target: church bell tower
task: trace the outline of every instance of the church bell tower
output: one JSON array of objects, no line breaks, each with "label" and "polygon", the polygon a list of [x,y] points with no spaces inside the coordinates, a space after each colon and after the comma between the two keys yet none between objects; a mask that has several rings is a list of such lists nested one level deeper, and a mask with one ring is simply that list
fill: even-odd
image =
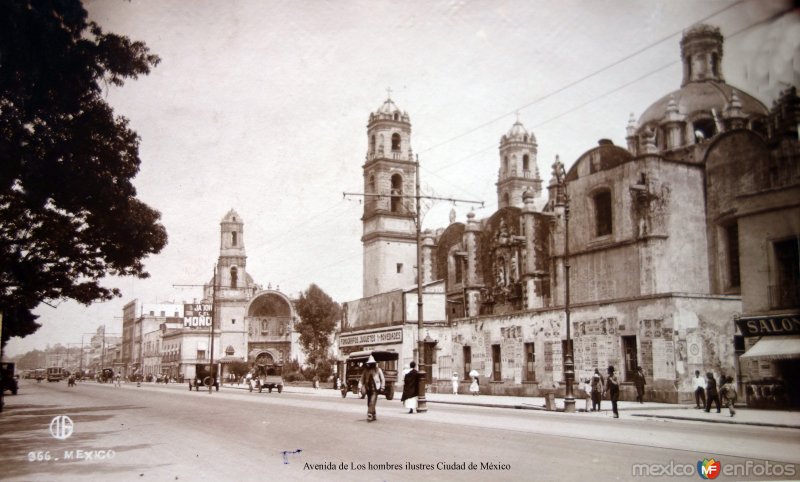
[{"label": "church bell tower", "polygon": [[531,191],[538,198],[542,189],[542,183],[537,164],[537,143],[533,134],[528,132],[518,118],[507,134],[502,136],[499,149],[501,161],[497,183],[498,207],[502,208],[511,206],[524,207],[523,194],[527,191]]},{"label": "church bell tower", "polygon": [[411,126],[408,114],[397,107],[388,96],[378,110],[370,114],[367,127],[368,149],[363,170],[365,199],[362,219],[363,229],[362,243],[363,247],[363,296],[367,297],[400,288],[411,286],[416,282],[416,248],[415,203],[413,197],[415,190],[416,165],[410,143]]}]

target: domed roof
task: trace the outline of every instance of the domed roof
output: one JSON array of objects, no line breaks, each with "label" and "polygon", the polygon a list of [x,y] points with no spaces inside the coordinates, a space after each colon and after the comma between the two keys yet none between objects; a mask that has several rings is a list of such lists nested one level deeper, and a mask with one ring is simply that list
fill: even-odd
[{"label": "domed roof", "polygon": [[[661,98],[644,111],[638,122],[639,132],[646,128],[648,124],[659,123],[664,117],[671,99],[677,104],[679,113],[691,117],[695,114],[702,112],[711,115],[712,108],[720,119],[728,106],[735,88],[723,82],[706,81],[704,82],[691,82],[679,89]],[[748,116],[758,116],[767,115],[768,110],[761,102],[739,89],[735,89],[741,104],[742,111]]]},{"label": "domed roof", "polygon": [[401,113],[400,109],[396,105],[391,98],[387,98],[385,102],[380,106],[376,112],[378,114],[392,114],[396,112]]},{"label": "domed roof", "polygon": [[508,132],[501,140],[505,141],[536,142],[535,136],[527,131],[523,124],[517,119]]},{"label": "domed roof", "polygon": [[[614,145],[612,141],[607,139],[602,139],[598,141],[598,146],[591,149],[582,154],[569,170],[566,176],[566,181],[573,181],[579,177],[578,170],[588,175],[602,171],[609,170],[632,160],[633,156],[627,149]],[[581,169],[581,164],[589,164],[585,169]]]}]

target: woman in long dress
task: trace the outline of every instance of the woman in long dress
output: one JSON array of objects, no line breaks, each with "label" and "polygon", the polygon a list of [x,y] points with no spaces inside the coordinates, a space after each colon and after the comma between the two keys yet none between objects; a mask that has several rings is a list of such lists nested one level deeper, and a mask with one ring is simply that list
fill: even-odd
[{"label": "woman in long dress", "polygon": [[458,373],[454,372],[452,376],[452,388],[453,394],[458,394],[459,378]]},{"label": "woman in long dress", "polygon": [[472,380],[469,390],[472,395],[477,396],[479,392],[479,375],[476,370],[472,370],[469,374]]}]

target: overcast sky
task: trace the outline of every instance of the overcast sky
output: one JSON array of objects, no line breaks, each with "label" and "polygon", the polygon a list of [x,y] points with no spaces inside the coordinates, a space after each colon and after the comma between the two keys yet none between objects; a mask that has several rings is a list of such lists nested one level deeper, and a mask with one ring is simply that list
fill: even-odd
[{"label": "overcast sky", "polygon": [[[109,333],[121,331],[122,305],[135,298],[144,303],[190,301],[201,296],[201,288],[175,288],[174,284],[202,284],[210,279],[219,251],[219,221],[232,208],[243,217],[248,272],[256,282],[294,295],[314,282],[340,303],[362,295],[361,205],[358,199],[343,199],[342,192],[362,192],[368,115],[386,100],[388,87],[395,103],[411,117],[413,151],[419,155],[424,193],[486,202],[478,218],[495,212],[499,139],[518,118],[538,139],[538,168],[547,184],[556,153],[568,166],[603,137],[625,146],[625,129],[631,112],[637,117],[652,103],[681,85],[679,33],[700,20],[720,27],[725,38],[723,65],[726,81],[770,105],[780,90],[800,83],[800,16],[797,11],[774,17],[792,8],[792,1],[629,0],[625,1],[276,1],[97,1],[87,2],[90,17],[108,30],[145,42],[163,61],[150,75],[106,91],[116,114],[126,116],[141,137],[141,170],[135,180],[139,198],[161,212],[170,239],[165,249],[145,263],[152,278],[108,280],[123,290],[124,298],[86,307],[67,301],[37,309],[43,327],[31,337],[11,340],[6,351],[12,356],[47,344],[80,342],[81,335],[106,323]],[[424,217],[424,228],[444,227],[453,205],[443,202],[433,205]],[[455,205],[458,220],[463,222],[470,205]]]}]

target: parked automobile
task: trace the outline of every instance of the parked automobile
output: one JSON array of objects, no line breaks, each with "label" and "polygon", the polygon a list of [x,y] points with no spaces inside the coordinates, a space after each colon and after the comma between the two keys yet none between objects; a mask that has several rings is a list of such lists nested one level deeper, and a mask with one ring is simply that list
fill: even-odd
[{"label": "parked automobile", "polygon": [[278,393],[282,393],[284,384],[282,376],[283,365],[256,365],[254,368],[253,381],[260,394],[265,388],[271,393],[273,389],[277,389]]},{"label": "parked automobile", "polygon": [[199,391],[201,387],[205,387],[213,386],[217,392],[220,386],[219,379],[216,375],[216,370],[212,371],[210,365],[204,364],[197,364],[195,367],[195,377],[189,380],[189,391],[193,388],[197,391]]}]

